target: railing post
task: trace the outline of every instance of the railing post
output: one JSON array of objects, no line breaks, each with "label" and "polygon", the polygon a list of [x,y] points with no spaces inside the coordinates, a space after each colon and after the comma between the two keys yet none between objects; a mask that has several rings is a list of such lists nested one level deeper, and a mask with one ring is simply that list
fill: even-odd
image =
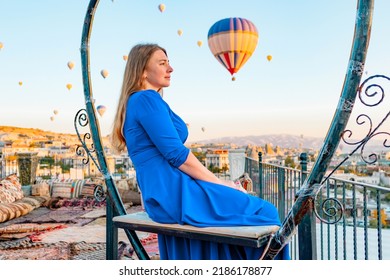
[{"label": "railing post", "polygon": [[279,214],[280,220],[282,220],[282,222],[285,218],[285,197],[286,193],[285,188],[286,188],[285,183],[285,170],[283,167],[279,167],[278,170],[278,175],[277,180],[278,180],[277,184],[278,196],[278,204],[277,206]]},{"label": "railing post", "polygon": [[[299,254],[299,260],[317,260],[316,235],[316,221],[313,208],[312,209],[313,205],[307,212],[298,226],[298,232]],[[300,156],[301,172],[301,179],[302,177],[301,186],[306,179],[307,175],[307,154],[302,152]]]},{"label": "railing post", "polygon": [[112,202],[108,195],[106,197],[106,259],[109,260],[117,260],[118,258],[118,228],[114,227],[113,225],[114,209]]},{"label": "railing post", "polygon": [[258,152],[258,157],[259,173],[259,196],[260,198],[264,198],[263,195],[263,171],[262,156],[262,152]]}]

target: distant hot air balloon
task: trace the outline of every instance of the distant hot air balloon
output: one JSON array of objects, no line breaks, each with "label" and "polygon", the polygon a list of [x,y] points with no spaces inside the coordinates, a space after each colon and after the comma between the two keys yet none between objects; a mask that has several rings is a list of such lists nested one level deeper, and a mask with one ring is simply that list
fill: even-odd
[{"label": "distant hot air balloon", "polygon": [[20,80],[18,84],[20,85],[18,86],[20,86],[24,85],[23,84],[22,80],[21,82]]},{"label": "distant hot air balloon", "polygon": [[158,10],[159,8],[160,12],[164,12],[165,10],[165,5],[164,4],[160,4],[159,6],[158,4]]},{"label": "distant hot air balloon", "polygon": [[201,129],[204,133],[205,131],[205,127],[202,127]]},{"label": "distant hot air balloon", "polygon": [[56,116],[58,114],[58,110],[54,109],[56,110],[53,110],[53,112]]},{"label": "distant hot air balloon", "polygon": [[70,61],[67,63],[68,68],[71,70],[72,70],[74,66],[74,62]]},{"label": "distant hot air balloon", "polygon": [[203,44],[203,42],[199,40],[198,42],[197,40],[197,44],[200,48]]},{"label": "distant hot air balloon", "polygon": [[54,121],[54,116],[51,116],[50,119],[52,121]]},{"label": "distant hot air balloon", "polygon": [[183,32],[180,28],[177,32],[179,36],[181,36]]},{"label": "distant hot air balloon", "polygon": [[160,4],[158,7],[160,11],[160,12],[164,12],[165,10],[165,5],[164,4]]},{"label": "distant hot air balloon", "polygon": [[209,30],[208,35],[208,44],[212,53],[219,62],[229,71],[232,76],[240,70],[242,66],[246,63],[256,49],[259,35],[256,26],[249,20],[242,18],[234,17],[236,18],[225,18],[213,24]]},{"label": "distant hot air balloon", "polygon": [[0,50],[3,49],[4,45],[1,41],[0,44]]},{"label": "distant hot air balloon", "polygon": [[73,85],[69,83],[69,84],[66,85],[67,89],[70,90],[71,90],[72,86]]},{"label": "distant hot air balloon", "polygon": [[100,116],[104,116],[102,115],[104,114],[106,110],[106,106],[102,105],[98,105],[97,108],[97,110]]},{"label": "distant hot air balloon", "polygon": [[128,56],[127,55],[123,55],[123,60],[126,61],[128,60]]},{"label": "distant hot air balloon", "polygon": [[106,69],[102,69],[104,70],[100,70],[102,71],[100,72],[103,78],[106,78],[109,74],[109,73]]},{"label": "distant hot air balloon", "polygon": [[272,55],[267,55],[267,60],[270,61],[272,60]]}]

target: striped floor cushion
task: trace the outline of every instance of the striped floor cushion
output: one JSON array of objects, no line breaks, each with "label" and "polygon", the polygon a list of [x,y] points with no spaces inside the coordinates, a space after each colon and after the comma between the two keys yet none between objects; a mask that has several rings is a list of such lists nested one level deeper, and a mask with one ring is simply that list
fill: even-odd
[{"label": "striped floor cushion", "polygon": [[94,195],[95,189],[97,185],[93,183],[85,183],[82,188],[82,190],[80,196],[81,198],[88,197],[94,197]]},{"label": "striped floor cushion", "polygon": [[72,182],[54,182],[52,188],[51,193],[51,197],[71,198],[75,197],[74,196],[74,187],[72,186]]},{"label": "striped floor cushion", "polygon": [[21,216],[25,215],[33,210],[34,208],[30,205],[26,203],[19,202],[16,202],[12,203],[8,203],[0,204],[0,222],[4,222]]}]

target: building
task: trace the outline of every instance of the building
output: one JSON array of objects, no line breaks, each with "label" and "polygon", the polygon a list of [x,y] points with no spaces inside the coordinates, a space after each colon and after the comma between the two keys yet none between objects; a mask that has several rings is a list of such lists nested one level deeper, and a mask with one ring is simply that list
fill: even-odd
[{"label": "building", "polygon": [[206,157],[205,161],[206,167],[210,169],[214,168],[225,169],[225,171],[229,170],[229,161],[228,157],[230,152],[226,149],[209,149],[206,153]]}]

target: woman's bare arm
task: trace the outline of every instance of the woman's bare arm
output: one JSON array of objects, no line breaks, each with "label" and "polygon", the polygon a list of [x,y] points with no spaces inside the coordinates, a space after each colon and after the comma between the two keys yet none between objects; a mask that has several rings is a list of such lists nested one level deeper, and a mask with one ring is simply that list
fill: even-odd
[{"label": "woman's bare arm", "polygon": [[209,170],[196,158],[192,152],[190,152],[188,156],[186,161],[179,167],[180,170],[187,174],[191,177],[195,179],[201,180],[214,183],[223,185],[240,190],[245,192],[245,190],[236,185],[233,181],[227,180],[222,180],[217,177]]}]

